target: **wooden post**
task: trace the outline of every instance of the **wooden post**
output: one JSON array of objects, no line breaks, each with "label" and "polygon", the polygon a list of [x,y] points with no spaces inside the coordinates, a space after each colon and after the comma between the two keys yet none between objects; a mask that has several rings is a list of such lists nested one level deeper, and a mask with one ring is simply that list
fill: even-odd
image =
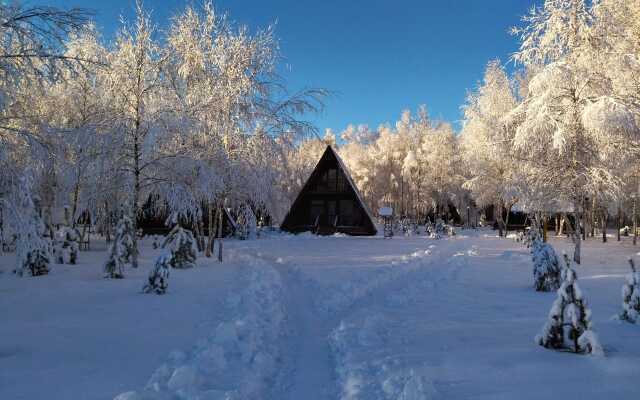
[{"label": "wooden post", "polygon": [[548,239],[547,233],[548,225],[548,218],[545,216],[543,216],[543,242],[546,243]]}]

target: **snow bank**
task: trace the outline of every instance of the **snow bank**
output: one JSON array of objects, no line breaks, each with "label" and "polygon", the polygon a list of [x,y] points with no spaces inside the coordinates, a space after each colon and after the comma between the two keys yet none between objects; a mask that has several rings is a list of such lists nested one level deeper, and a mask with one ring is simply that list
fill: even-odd
[{"label": "snow bank", "polygon": [[209,336],[202,339],[188,352],[174,351],[169,354],[167,362],[158,367],[143,390],[139,392],[128,392],[117,396],[114,400],[153,400],[176,399],[184,400],[221,399],[239,399],[262,398],[270,383],[278,379],[280,352],[280,340],[283,335],[285,323],[284,291],[280,274],[268,263],[255,257],[241,256],[233,262],[240,262],[244,277],[245,287],[233,290],[228,302],[229,313],[234,318],[220,323]]}]

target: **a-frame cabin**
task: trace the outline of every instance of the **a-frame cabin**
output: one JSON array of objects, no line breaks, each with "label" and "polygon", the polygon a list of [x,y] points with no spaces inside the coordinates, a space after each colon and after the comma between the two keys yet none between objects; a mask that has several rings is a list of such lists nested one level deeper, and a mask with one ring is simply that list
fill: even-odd
[{"label": "a-frame cabin", "polygon": [[325,235],[339,233],[358,236],[375,235],[377,231],[370,213],[342,160],[331,146],[327,146],[323,155],[290,209],[281,226],[281,230],[296,233],[308,231],[318,234]]}]

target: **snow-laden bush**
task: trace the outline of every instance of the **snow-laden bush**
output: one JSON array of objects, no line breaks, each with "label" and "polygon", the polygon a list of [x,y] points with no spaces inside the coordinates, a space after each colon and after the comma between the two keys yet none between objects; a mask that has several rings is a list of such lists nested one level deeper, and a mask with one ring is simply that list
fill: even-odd
[{"label": "snow-laden bush", "polygon": [[172,267],[180,269],[191,268],[196,265],[197,253],[197,246],[196,241],[191,231],[176,225],[167,236],[162,246],[163,249],[168,249],[171,253],[172,257],[170,263]]},{"label": "snow-laden bush", "polygon": [[445,223],[442,219],[438,218],[435,223],[430,223],[432,222],[427,223],[426,228],[426,232],[428,237],[432,239],[439,239],[445,235],[450,237],[455,236],[456,232],[453,226]]},{"label": "snow-laden bush", "polygon": [[64,226],[62,226],[56,233],[54,254],[57,264],[76,264],[78,259],[80,240],[80,232],[75,228]]},{"label": "snow-laden bush", "polygon": [[170,271],[169,272],[172,256],[170,252],[165,249],[157,258],[154,267],[149,274],[148,281],[143,287],[142,291],[145,293],[155,292],[157,294],[165,294],[168,287],[168,282]]},{"label": "snow-laden bush", "polygon": [[555,251],[552,246],[547,243],[543,243],[542,240],[535,240],[531,248],[533,264],[533,268],[534,286],[536,290],[546,292],[556,290],[560,287],[560,283],[561,274],[559,261]]},{"label": "snow-laden bush", "polygon": [[557,292],[557,296],[548,315],[548,319],[541,333],[535,337],[536,343],[547,348],[599,355],[603,355],[604,353],[597,336],[592,330],[591,311],[587,306],[586,300],[577,282],[577,275],[571,264],[568,256],[564,254],[565,267],[562,271],[562,284]]},{"label": "snow-laden bush", "polygon": [[130,263],[135,250],[133,237],[134,233],[134,229],[132,221],[128,216],[123,213],[117,225],[114,240],[109,249],[109,257],[104,266],[105,278],[119,279],[124,278],[124,268],[125,264]]},{"label": "snow-laden bush", "polygon": [[153,235],[152,240],[152,248],[154,249],[158,249],[160,246],[160,239],[158,235]]},{"label": "snow-laden bush", "polygon": [[237,227],[236,234],[238,238],[242,240],[249,239],[256,237],[257,233],[257,222],[256,217],[252,209],[248,204],[244,204],[239,210],[237,221]]},{"label": "snow-laden bush", "polygon": [[527,248],[531,248],[534,244],[535,242],[542,241],[542,235],[540,231],[540,229],[535,226],[533,226],[526,230],[526,231],[523,236],[522,242],[524,243]]},{"label": "snow-laden bush", "polygon": [[48,274],[51,260],[51,241],[44,236],[45,226],[36,208],[36,203],[31,191],[33,184],[29,176],[25,175],[5,199],[1,199],[6,210],[9,224],[16,233],[16,257],[17,265],[14,273],[22,277],[25,272],[33,276],[39,276]]},{"label": "snow-laden bush", "polygon": [[627,277],[627,283],[622,288],[622,295],[623,301],[622,305],[623,309],[619,317],[622,320],[634,323],[640,323],[640,273],[637,272],[633,259],[629,257],[629,261],[632,272]]}]

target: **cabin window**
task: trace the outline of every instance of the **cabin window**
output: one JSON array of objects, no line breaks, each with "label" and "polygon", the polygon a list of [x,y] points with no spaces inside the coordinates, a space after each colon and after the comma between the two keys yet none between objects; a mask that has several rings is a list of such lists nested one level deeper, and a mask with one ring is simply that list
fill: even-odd
[{"label": "cabin window", "polygon": [[337,180],[337,192],[342,193],[348,192],[347,191],[347,180],[343,173],[338,173]]},{"label": "cabin window", "polygon": [[339,224],[343,226],[352,226],[353,224],[354,202],[351,200],[340,200],[339,207],[339,211],[340,215],[339,220]]},{"label": "cabin window", "polygon": [[337,170],[335,169],[331,169],[327,171],[327,186],[329,191],[336,191],[337,187]]},{"label": "cabin window", "polygon": [[330,200],[328,201],[327,202],[327,212],[329,221],[327,222],[332,225],[334,224],[335,218],[337,214],[337,202],[334,200]]},{"label": "cabin window", "polygon": [[324,201],[320,200],[313,200],[311,201],[310,212],[310,222],[309,220],[310,225],[312,225],[316,224],[317,220],[319,221],[319,217],[323,214],[324,210]]}]

